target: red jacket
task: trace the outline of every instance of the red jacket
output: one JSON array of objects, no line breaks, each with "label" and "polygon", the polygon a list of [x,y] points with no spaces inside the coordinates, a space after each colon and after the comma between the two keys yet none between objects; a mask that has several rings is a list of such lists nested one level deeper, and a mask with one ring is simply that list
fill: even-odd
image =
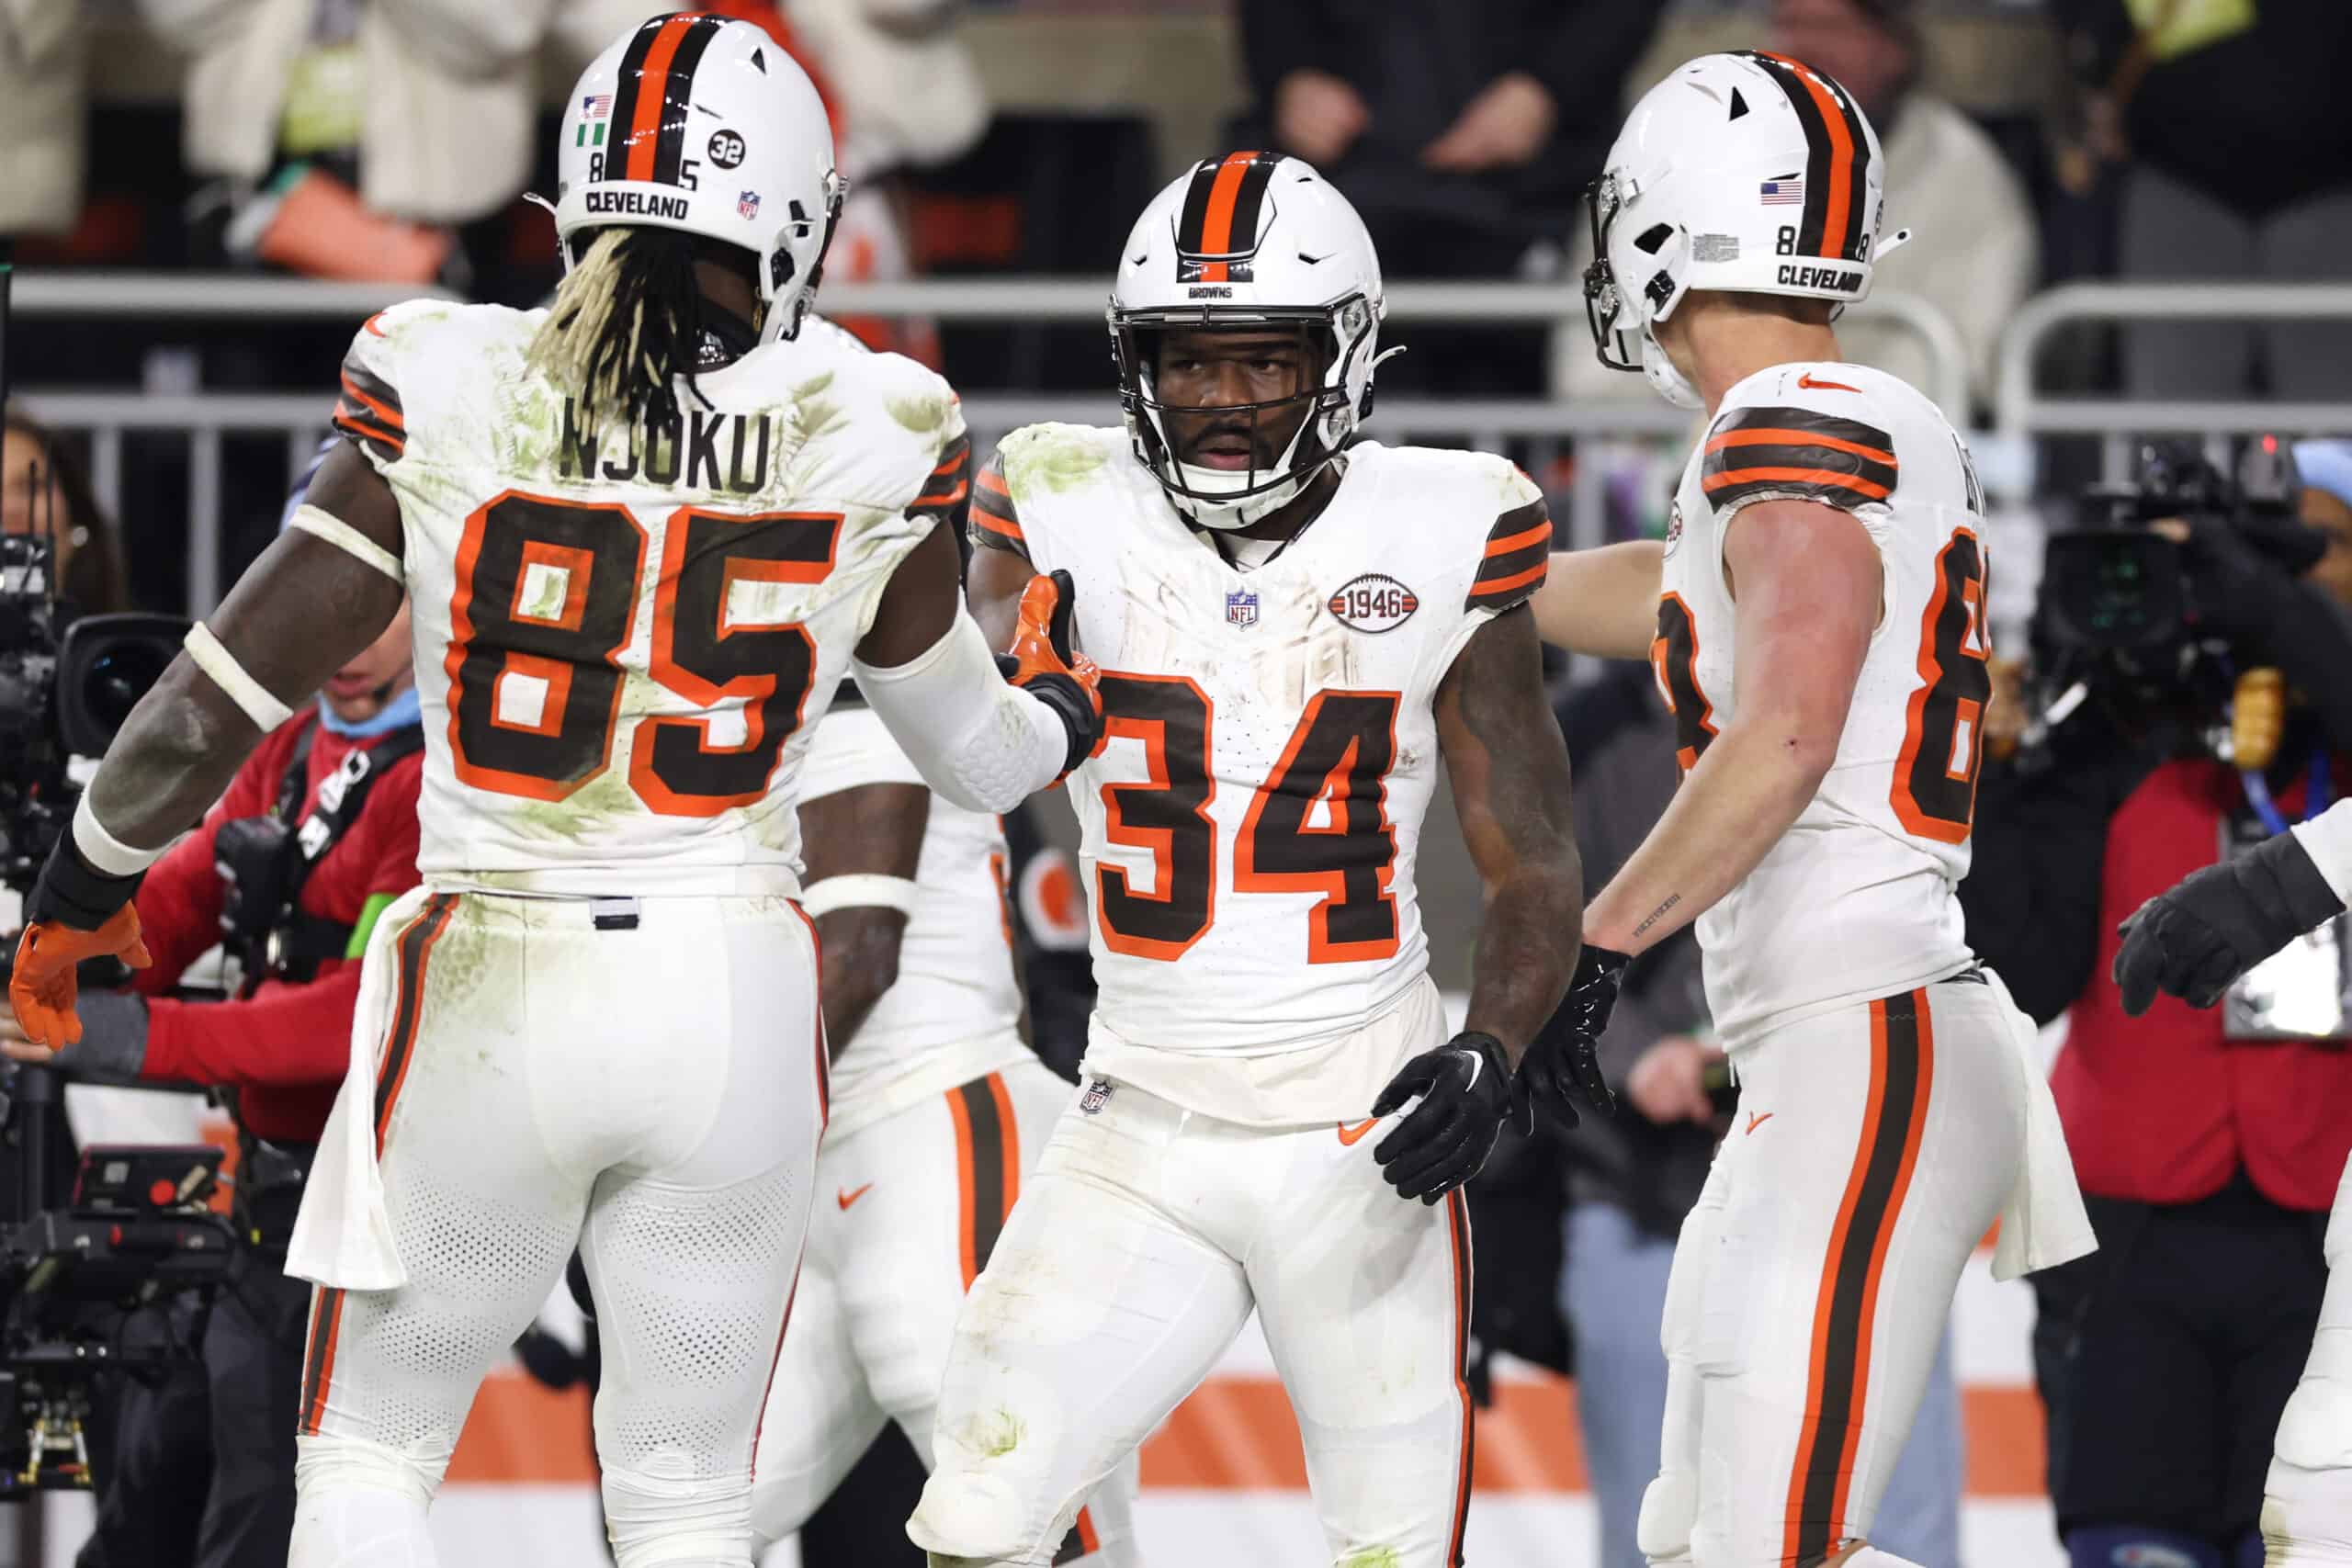
[{"label": "red jacket", "polygon": [[[348,1064],[350,1032],[362,968],[357,959],[324,961],[310,984],[266,983],[247,1000],[190,1003],[164,997],[193,961],[219,942],[225,888],[214,866],[213,836],[222,820],[261,815],[273,805],[300,735],[316,722],[313,714],[299,716],[266,738],[198,829],[153,866],[137,897],[138,914],[154,964],[136,974],[135,987],[151,998],[144,1077],[238,1087],[242,1121],[256,1137],[310,1143],[319,1136]],[[400,895],[419,883],[417,806],[424,755],[403,757],[370,786],[361,815],[311,872],[297,902],[302,911],[339,922],[356,923],[373,895]],[[321,728],[308,758],[305,811],[322,782],[357,743]]]},{"label": "red jacket", "polygon": [[[2115,928],[2144,901],[2218,859],[2222,821],[2245,804],[2236,772],[2211,761],[2174,761],[2159,768],[2129,797],[2109,826],[2101,896],[2101,943],[2093,981],[2074,1006],[2068,1037],[2052,1073],[2052,1086],[2082,1186],[2094,1194],[2147,1202],[2183,1203],[2211,1196],[2243,1166],[2259,1190],[2280,1206],[2310,1212],[2328,1211],[2352,1146],[2352,1059],[2346,1043],[2224,1043],[2221,1009],[2197,1010],[2164,996],[2139,1020],[2125,1017],[2109,976],[2120,943]],[[2306,789],[2301,779],[2277,797],[2290,821],[2301,818]]]}]

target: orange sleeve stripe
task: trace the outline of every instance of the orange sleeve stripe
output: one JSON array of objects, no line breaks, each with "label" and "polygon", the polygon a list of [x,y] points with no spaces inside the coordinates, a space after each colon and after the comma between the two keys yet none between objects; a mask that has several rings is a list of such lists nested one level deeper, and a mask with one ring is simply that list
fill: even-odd
[{"label": "orange sleeve stripe", "polygon": [[1489,541],[1485,549],[1485,556],[1491,557],[1505,555],[1540,540],[1549,541],[1554,528],[1549,517],[1518,534]]},{"label": "orange sleeve stripe", "polygon": [[373,412],[392,429],[404,431],[404,419],[401,411],[390,407],[366,393],[348,373],[345,371],[340,378],[342,387],[348,397]]},{"label": "orange sleeve stripe", "polygon": [[1706,478],[1702,486],[1709,493],[1731,486],[1759,483],[1781,483],[1849,489],[1871,499],[1884,500],[1890,493],[1890,488],[1853,476],[1819,468],[1762,468],[1730,470]]},{"label": "orange sleeve stripe", "polygon": [[994,468],[983,468],[977,476],[976,482],[979,490],[1002,498],[1010,505],[1012,499],[1001,475]]},{"label": "orange sleeve stripe", "polygon": [[353,436],[390,447],[397,457],[404,454],[405,439],[401,434],[385,429],[372,421],[364,412],[339,406],[332,421],[335,427]]},{"label": "orange sleeve stripe", "polygon": [[1002,518],[978,506],[971,508],[970,515],[985,528],[993,533],[1025,545],[1025,536],[1017,523],[1008,518]]},{"label": "orange sleeve stripe", "polygon": [[1708,440],[1703,449],[1710,454],[1732,446],[1756,445],[1800,446],[1814,446],[1844,452],[1888,466],[1899,466],[1894,453],[1838,437],[1811,432],[1792,430],[1743,428],[1725,432]]},{"label": "orange sleeve stripe", "polygon": [[1474,584],[1471,593],[1473,600],[1486,598],[1508,592],[1511,590],[1542,581],[1548,573],[1548,558],[1532,567],[1509,577],[1487,581],[1480,581]]},{"label": "orange sleeve stripe", "polygon": [[920,495],[909,503],[910,509],[919,508],[952,506],[964,501],[969,492],[969,485],[959,478],[950,490]]}]

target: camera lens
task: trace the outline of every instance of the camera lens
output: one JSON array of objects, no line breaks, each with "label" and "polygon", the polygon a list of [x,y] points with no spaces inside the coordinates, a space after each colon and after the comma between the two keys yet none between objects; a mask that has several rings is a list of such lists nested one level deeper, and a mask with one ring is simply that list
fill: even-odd
[{"label": "camera lens", "polygon": [[171,648],[144,640],[124,640],[103,651],[90,665],[84,687],[84,704],[88,714],[110,733],[121,727],[141,697],[156,682],[175,654]]}]

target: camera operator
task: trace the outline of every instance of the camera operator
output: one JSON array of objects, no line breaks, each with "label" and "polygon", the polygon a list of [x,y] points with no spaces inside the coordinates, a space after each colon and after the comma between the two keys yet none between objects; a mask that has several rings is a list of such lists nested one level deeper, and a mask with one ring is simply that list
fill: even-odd
[{"label": "camera operator", "polygon": [[[69,1067],[232,1089],[240,1139],[234,1223],[245,1241],[206,1329],[204,1378],[125,1390],[111,1455],[95,1455],[99,1520],[78,1568],[283,1568],[292,1529],[297,1414],[310,1286],[283,1275],[285,1248],[317,1141],[348,1066],[350,1034],[368,931],[379,912],[419,881],[417,810],[423,741],[405,610],[381,637],[329,681],[315,712],[299,716],[265,740],[201,826],[153,866],[137,897],[138,916],[153,962],[126,992],[82,992],[84,1036],[60,1058]],[[218,942],[243,961],[243,982],[232,999],[204,1003],[170,996],[189,964]],[[0,1049],[19,1061],[50,1060],[1,1009]]]},{"label": "camera operator", "polygon": [[2212,1567],[2258,1559],[2263,1481],[2279,1416],[2309,1348],[2324,1290],[2323,1226],[2352,1141],[2352,1094],[2340,971],[2332,964],[2256,970],[2211,1013],[2164,999],[2143,1017],[2128,1017],[2110,976],[2122,920],[2191,873],[2245,852],[2324,810],[2352,782],[2352,446],[2317,442],[2297,449],[2299,480],[2266,437],[2235,492],[2196,460],[2155,452],[2137,496],[2105,494],[2110,526],[2052,539],[2037,626],[2036,657],[2074,680],[2012,761],[1987,762],[1975,822],[1975,870],[1961,889],[1972,942],[2040,1022],[2072,1009],[2052,1083],[2100,1249],[2037,1279],[2036,1372],[2049,1413],[2050,1483],[2062,1539],[2078,1568],[2142,1560]]}]

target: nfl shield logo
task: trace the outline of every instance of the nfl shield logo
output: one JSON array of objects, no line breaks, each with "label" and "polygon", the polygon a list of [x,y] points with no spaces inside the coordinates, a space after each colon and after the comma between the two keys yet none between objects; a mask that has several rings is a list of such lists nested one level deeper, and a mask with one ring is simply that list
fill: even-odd
[{"label": "nfl shield logo", "polygon": [[1226,612],[1228,622],[1234,626],[1245,628],[1254,625],[1259,618],[1259,596],[1253,590],[1235,589],[1226,595]]},{"label": "nfl shield logo", "polygon": [[1089,1115],[1100,1114],[1114,1091],[1114,1086],[1105,1079],[1097,1077],[1088,1086],[1080,1100],[1080,1109],[1083,1113]]},{"label": "nfl shield logo", "polygon": [[745,190],[740,194],[738,206],[740,214],[747,220],[755,220],[762,201],[756,191]]}]

